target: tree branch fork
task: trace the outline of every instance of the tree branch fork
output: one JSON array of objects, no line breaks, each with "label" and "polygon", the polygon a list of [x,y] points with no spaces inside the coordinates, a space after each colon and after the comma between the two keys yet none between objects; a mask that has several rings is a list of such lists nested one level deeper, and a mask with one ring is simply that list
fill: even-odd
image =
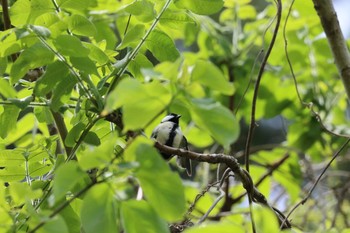
[{"label": "tree branch fork", "polygon": [[213,164],[217,164],[221,163],[227,165],[238,179],[241,181],[244,188],[253,201],[266,207],[274,211],[278,219],[280,224],[284,225],[280,228],[291,228],[291,224],[282,213],[278,210],[272,207],[268,204],[267,200],[263,194],[254,186],[253,181],[249,173],[241,167],[236,158],[232,156],[223,154],[203,154],[178,148],[171,147],[155,142],[154,146],[161,151],[169,154],[173,154],[178,156],[188,158],[200,162],[205,162]]}]

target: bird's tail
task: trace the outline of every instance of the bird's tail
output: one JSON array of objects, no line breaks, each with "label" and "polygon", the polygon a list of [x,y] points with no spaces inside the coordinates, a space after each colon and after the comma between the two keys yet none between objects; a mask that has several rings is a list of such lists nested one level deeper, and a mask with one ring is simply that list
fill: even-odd
[{"label": "bird's tail", "polygon": [[192,175],[192,166],[191,161],[190,159],[178,156],[177,157],[177,165],[182,168],[186,169],[186,171],[189,177],[190,176]]}]

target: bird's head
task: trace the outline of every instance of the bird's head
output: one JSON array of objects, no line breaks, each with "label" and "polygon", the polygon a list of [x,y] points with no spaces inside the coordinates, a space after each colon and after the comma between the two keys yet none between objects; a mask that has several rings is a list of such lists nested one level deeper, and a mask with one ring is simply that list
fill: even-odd
[{"label": "bird's head", "polygon": [[179,124],[179,119],[181,116],[182,115],[174,114],[175,113],[171,113],[169,114],[162,119],[161,123],[168,122],[172,122],[176,124]]}]

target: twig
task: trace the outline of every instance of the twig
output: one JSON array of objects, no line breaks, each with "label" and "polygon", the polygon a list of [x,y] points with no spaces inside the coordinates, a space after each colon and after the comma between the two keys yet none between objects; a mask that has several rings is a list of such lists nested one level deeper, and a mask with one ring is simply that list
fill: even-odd
[{"label": "twig", "polygon": [[276,2],[277,10],[277,18],[275,27],[271,41],[264,57],[261,66],[259,70],[258,76],[256,81],[255,86],[252,103],[251,117],[249,129],[246,143],[245,152],[245,163],[246,169],[249,173],[249,152],[252,139],[256,122],[255,119],[255,115],[257,103],[258,93],[262,76],[264,72],[266,64],[271,52],[275,42],[279,28],[280,22],[281,21],[282,7],[281,0],[277,0]]},{"label": "twig", "polygon": [[307,195],[298,203],[293,207],[286,217],[286,222],[291,215],[300,205],[304,205],[309,198],[323,176],[332,163],[338,156],[346,147],[350,141],[350,139],[349,137],[346,141],[338,151],[334,154],[332,158],[327,164],[324,168],[320,175],[318,177],[313,185],[310,189]]}]

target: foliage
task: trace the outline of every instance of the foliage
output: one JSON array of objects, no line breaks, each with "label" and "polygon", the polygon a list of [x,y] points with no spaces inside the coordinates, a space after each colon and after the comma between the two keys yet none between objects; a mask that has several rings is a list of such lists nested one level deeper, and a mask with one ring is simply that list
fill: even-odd
[{"label": "foliage", "polygon": [[[291,9],[291,1],[283,2],[281,27],[266,66],[262,67],[261,60],[272,39],[276,9],[274,0],[255,4],[249,0],[134,0],[56,0],[10,0],[9,16],[13,27],[0,31],[0,179],[5,188],[0,188],[0,232],[155,232],[207,232],[246,232],[251,230],[252,224],[261,232],[278,232],[279,227],[274,214],[270,209],[253,205],[251,217],[240,182],[231,178],[221,177],[224,168],[197,162],[194,177],[185,179],[182,170],[171,169],[158,153],[149,137],[152,130],[167,112],[175,112],[182,115],[180,124],[191,146],[190,150],[209,153],[223,152],[237,157],[241,156],[247,138],[246,123],[250,123],[254,90],[258,69],[264,68],[257,101],[256,118],[265,131],[257,131],[251,146],[249,175],[270,203],[277,203],[279,208],[286,213],[305,196],[325,165],[346,140],[343,135],[349,134],[347,119],[347,99],[341,82],[338,78],[331,54],[311,1],[296,1]],[[305,206],[299,206],[293,214],[293,231],[341,230],[350,227],[348,220],[349,153],[345,153],[333,163]],[[279,131],[286,132],[275,141],[271,124],[263,127],[266,119],[272,119],[272,125],[282,119]],[[138,187],[142,188],[144,200],[138,198]],[[220,188],[218,182],[222,178],[224,184]]]}]

